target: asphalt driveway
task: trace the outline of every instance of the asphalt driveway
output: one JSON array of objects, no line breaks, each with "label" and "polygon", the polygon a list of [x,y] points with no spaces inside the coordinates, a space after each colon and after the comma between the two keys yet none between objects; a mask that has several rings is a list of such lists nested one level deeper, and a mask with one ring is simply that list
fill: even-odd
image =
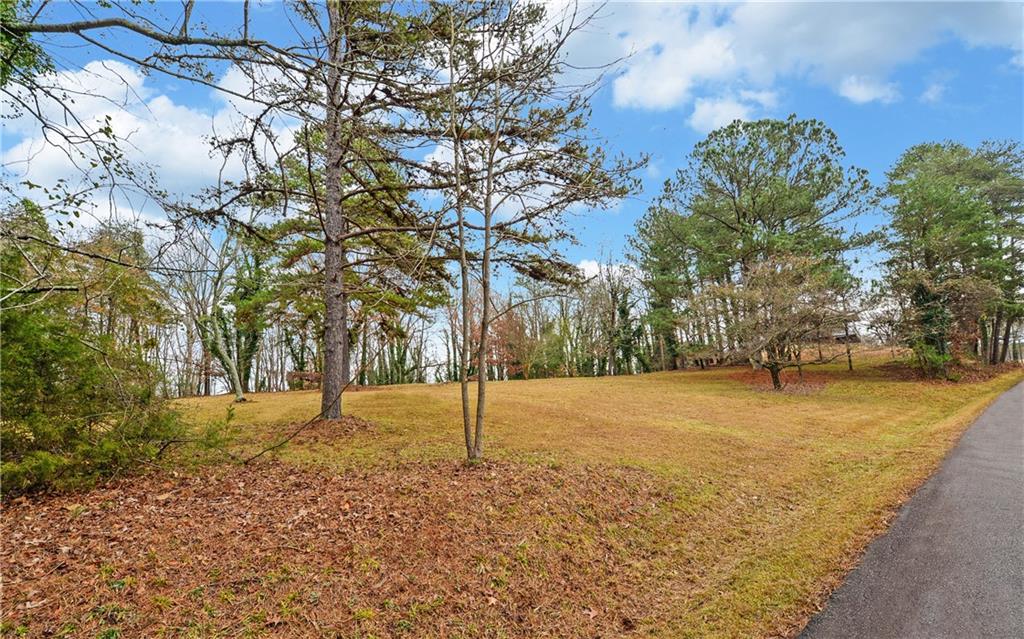
[{"label": "asphalt driveway", "polygon": [[1024,638],[1024,382],[1002,395],[972,425],[932,478],[905,504],[888,532],[870,544],[862,561],[833,595],[824,610],[812,619],[800,637],[808,639],[865,639]]}]

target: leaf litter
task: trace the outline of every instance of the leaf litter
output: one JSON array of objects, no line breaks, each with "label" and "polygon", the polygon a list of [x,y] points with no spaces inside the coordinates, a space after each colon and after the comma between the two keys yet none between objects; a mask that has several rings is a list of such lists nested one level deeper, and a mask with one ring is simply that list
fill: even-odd
[{"label": "leaf litter", "polygon": [[558,466],[495,461],[471,467],[457,462],[413,463],[341,473],[295,467],[278,460],[253,465],[204,467],[191,474],[160,472],[113,482],[84,494],[44,496],[3,506],[3,630],[31,636],[152,636],[603,637],[627,634],[654,620],[663,597],[665,512],[672,509],[673,489],[665,480],[643,470],[608,466]]}]

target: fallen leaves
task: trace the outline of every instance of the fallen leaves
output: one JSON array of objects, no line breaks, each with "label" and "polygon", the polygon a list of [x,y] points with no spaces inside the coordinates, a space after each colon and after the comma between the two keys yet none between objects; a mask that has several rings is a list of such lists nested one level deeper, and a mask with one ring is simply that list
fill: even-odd
[{"label": "fallen leaves", "polygon": [[236,635],[251,632],[282,636],[374,634],[378,636],[612,636],[652,615],[660,584],[652,567],[660,551],[647,539],[658,508],[670,498],[665,482],[639,470],[604,467],[560,467],[492,462],[473,469],[459,463],[408,464],[337,475],[268,462],[257,466],[208,468],[195,475],[155,474],[111,484],[88,493],[12,503],[3,509],[3,621],[10,627],[24,626],[29,636],[45,636],[71,628],[86,637],[117,629],[122,637],[185,633]]}]

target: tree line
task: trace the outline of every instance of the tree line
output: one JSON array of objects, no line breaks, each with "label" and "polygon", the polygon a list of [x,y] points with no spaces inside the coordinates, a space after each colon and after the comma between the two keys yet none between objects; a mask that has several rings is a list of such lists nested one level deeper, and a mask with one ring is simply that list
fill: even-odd
[{"label": "tree line", "polygon": [[[512,0],[465,3],[359,3],[296,1],[285,6],[293,31],[262,40],[251,26],[248,1],[239,6],[238,24],[219,30],[191,19],[192,2],[172,21],[159,21],[133,5],[88,9],[83,20],[60,21],[16,3],[3,8],[1,92],[12,114],[33,121],[83,177],[43,185],[4,178],[3,287],[5,484],[28,488],[91,468],[104,473],[130,458],[153,456],[185,438],[163,399],[228,391],[242,402],[248,393],[319,386],[321,419],[339,419],[350,386],[437,381],[459,383],[467,458],[483,457],[488,380],[620,374],[746,362],[766,370],[778,389],[782,369],[822,363],[838,356],[824,344],[868,329],[886,343],[905,345],[929,374],[949,375],[952,361],[969,357],[994,364],[1019,355],[1022,277],[1022,155],[1015,143],[925,144],[908,150],[878,187],[847,163],[837,137],[823,122],[795,118],[734,123],[708,135],[648,209],[629,241],[628,259],[583,274],[559,252],[572,237],[567,218],[573,210],[604,208],[638,191],[637,171],[647,159],[614,156],[590,126],[590,100],[602,77],[584,78],[566,59],[567,44],[596,14]],[[200,193],[169,193],[154,170],[130,161],[125,140],[110,121],[82,121],[56,76],[53,49],[69,42],[84,44],[151,74],[214,89],[238,107],[233,127],[210,137],[210,153],[241,169]],[[80,210],[99,194],[120,203],[139,193],[158,206],[165,222],[139,225],[114,218],[83,229]],[[857,217],[883,207],[892,221],[882,230],[856,232]],[[853,262],[860,255],[879,269],[871,287],[857,278]],[[130,452],[94,464],[96,450],[130,441]],[[228,69],[242,77],[241,87],[213,82]]]}]

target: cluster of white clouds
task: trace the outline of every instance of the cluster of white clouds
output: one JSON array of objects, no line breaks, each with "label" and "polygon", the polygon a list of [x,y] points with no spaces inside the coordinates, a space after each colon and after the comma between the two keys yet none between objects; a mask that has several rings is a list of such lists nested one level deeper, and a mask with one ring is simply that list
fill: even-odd
[{"label": "cluster of white clouds", "polygon": [[[240,158],[224,156],[213,149],[212,138],[239,131],[245,114],[251,114],[258,108],[255,104],[210,88],[204,107],[189,106],[158,90],[152,78],[133,66],[116,60],[94,60],[75,70],[62,70],[40,80],[48,89],[31,97],[46,121],[57,124],[71,136],[80,136],[83,131],[95,132],[109,124],[127,161],[138,167],[150,167],[159,175],[159,187],[173,195],[191,196],[224,180],[237,181],[244,176]],[[78,161],[75,147],[52,132],[45,134],[37,118],[25,111],[3,122],[2,161],[4,176],[15,184],[26,181],[50,187],[63,179],[72,189],[95,180],[95,169],[89,168],[90,157]],[[132,197],[130,189],[102,189],[92,194],[91,209],[84,210],[84,224],[112,217],[157,221],[164,218],[153,202],[140,195]],[[242,73],[232,68],[220,79],[218,86],[243,95],[251,92]],[[275,132],[287,135],[286,126]]]},{"label": "cluster of white clouds", "polygon": [[[682,110],[689,125],[704,133],[736,119],[749,119],[776,112],[784,98],[779,81],[793,79],[826,87],[856,104],[897,102],[907,90],[890,77],[897,68],[918,58],[928,48],[955,39],[970,47],[993,47],[1007,50],[1007,64],[1022,64],[1023,15],[1018,4],[1005,3],[918,3],[866,4],[846,2],[789,3],[759,2],[735,5],[660,3],[613,3],[600,10],[601,17],[573,42],[570,60],[578,65],[596,65],[625,56],[612,80],[613,102],[619,109]],[[257,108],[213,90],[200,107],[186,104],[158,90],[152,78],[121,62],[97,59],[76,70],[61,71],[50,83],[67,91],[41,103],[49,115],[63,115],[62,102],[71,102],[76,116],[97,126],[108,118],[116,133],[129,141],[128,158],[158,168],[163,188],[175,193],[195,193],[224,179],[239,179],[242,167],[211,153],[210,136],[232,130],[241,115]],[[45,185],[74,175],[64,148],[46,142],[35,120],[23,117],[4,121],[2,148],[4,170],[11,176]],[[923,77],[918,100],[936,103],[947,97],[949,76]],[[219,80],[220,86],[243,93],[251,91],[251,81],[233,68]]]},{"label": "cluster of white clouds", "polygon": [[[609,4],[588,34],[577,43],[573,55],[589,66],[620,56],[627,56],[613,82],[613,101],[619,107],[653,110],[690,109],[689,124],[702,132],[736,119],[748,119],[770,111],[778,104],[778,81],[791,78],[827,87],[854,103],[892,103],[902,99],[901,87],[889,77],[900,66],[915,61],[926,49],[956,39],[968,47],[991,47],[1008,49],[1007,63],[1021,66],[1024,35],[1024,14],[1017,3],[959,3],[753,2],[737,5],[664,3]],[[919,97],[924,102],[939,102],[946,92],[946,81],[932,81]],[[617,48],[609,54],[609,38]]]},{"label": "cluster of white clouds", "polygon": [[583,259],[577,265],[577,267],[584,277],[589,278],[597,276],[601,271],[602,265],[598,261],[591,259]]},{"label": "cluster of white clouds", "polygon": [[757,91],[743,89],[734,94],[726,94],[715,97],[699,97],[694,100],[692,113],[688,119],[690,126],[699,132],[708,132],[726,125],[735,120],[750,120],[756,113],[774,109],[778,104],[778,92],[770,90],[763,90]]},{"label": "cluster of white clouds", "polygon": [[845,76],[840,82],[837,91],[843,97],[857,104],[863,104],[876,101],[885,104],[896,102],[901,98],[898,86],[893,82],[882,81],[876,78],[854,75]]},{"label": "cluster of white clouds", "polygon": [[635,266],[631,263],[619,261],[600,261],[592,259],[582,259],[575,265],[582,276],[587,279],[595,278],[601,275],[627,279],[638,277],[638,273]]},{"label": "cluster of white clouds", "polygon": [[[153,90],[149,79],[134,68],[117,61],[101,60],[90,62],[77,71],[61,71],[45,81],[52,89],[50,96],[36,94],[42,114],[49,122],[67,122],[68,133],[77,133],[79,124],[66,119],[65,105],[84,129],[95,131],[108,122],[118,136],[128,141],[125,150],[132,158],[160,164],[162,177],[171,185],[179,184],[198,169],[216,170],[207,153],[195,153],[197,147],[206,146],[201,137],[211,132],[212,118],[207,114],[195,111],[174,103],[172,99]],[[45,139],[36,119],[26,112],[5,124],[4,168],[15,177],[25,177],[42,184],[53,184],[59,178],[71,178],[75,172],[67,156],[68,146],[52,135]],[[10,145],[11,138],[18,140]]]}]

